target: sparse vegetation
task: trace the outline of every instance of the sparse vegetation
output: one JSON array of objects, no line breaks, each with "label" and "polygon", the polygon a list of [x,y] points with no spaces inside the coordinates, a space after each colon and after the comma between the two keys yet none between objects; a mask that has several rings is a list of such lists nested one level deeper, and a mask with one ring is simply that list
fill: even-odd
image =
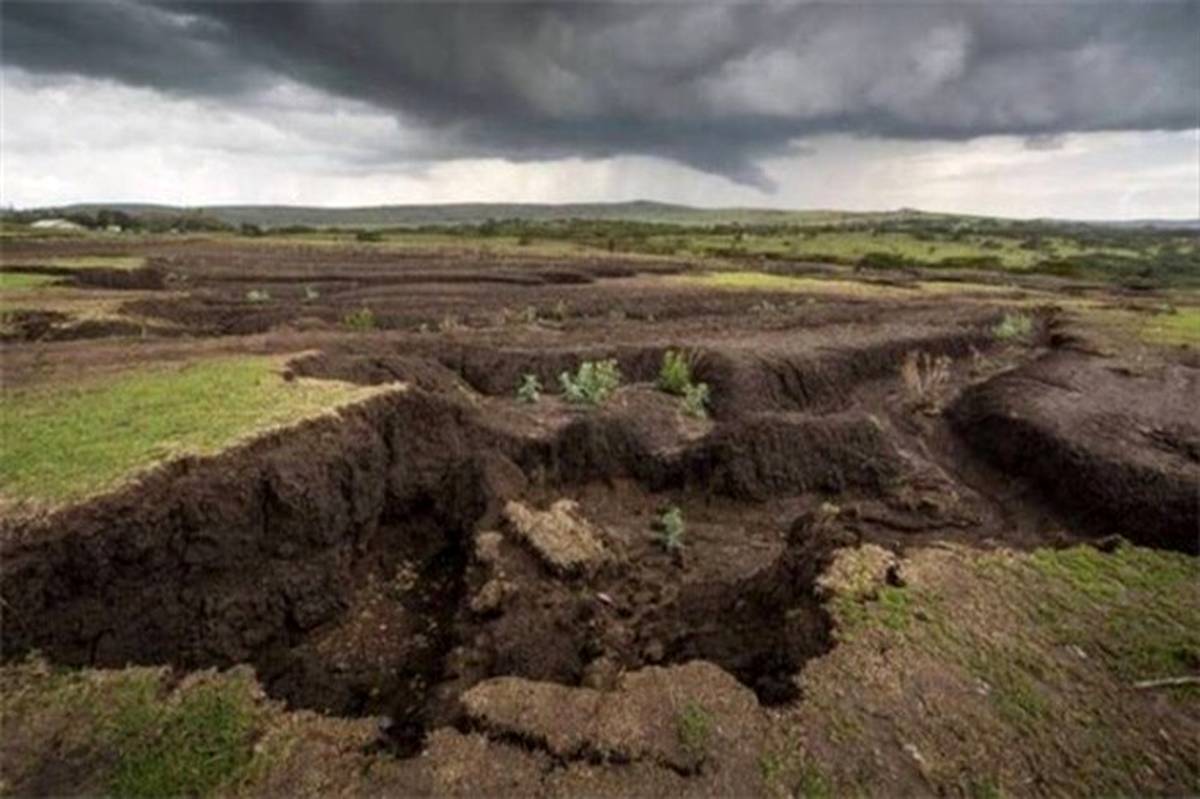
[{"label": "sparse vegetation", "polygon": [[939,403],[939,395],[950,379],[952,360],[948,355],[935,355],[922,351],[909,351],[901,367],[902,380],[909,395],[920,408],[930,411],[936,411]]},{"label": "sparse vegetation", "polygon": [[688,385],[685,389],[681,404],[683,412],[689,416],[702,419],[708,416],[707,406],[710,394],[708,385],[704,383]]},{"label": "sparse vegetation", "polygon": [[320,298],[321,294],[316,288],[310,285],[306,285],[304,292],[304,297],[305,301],[310,302],[314,301]]},{"label": "sparse vegetation", "polygon": [[657,520],[656,526],[660,545],[668,552],[675,553],[682,551],[684,546],[685,524],[681,509],[677,506],[671,506],[662,512]]},{"label": "sparse vegetation", "polygon": [[267,302],[272,298],[268,291],[261,289],[253,289],[246,292],[246,300],[249,302],[258,304]]},{"label": "sparse vegetation", "polygon": [[574,375],[569,372],[560,373],[559,379],[564,398],[569,402],[577,404],[600,405],[607,401],[620,384],[621,374],[616,359],[607,359],[599,361],[586,361],[581,364]]},{"label": "sparse vegetation", "polygon": [[377,320],[373,311],[369,308],[365,306],[355,311],[351,312],[344,316],[342,321],[344,326],[350,330],[362,332],[373,330],[377,327]]},{"label": "sparse vegetation", "polygon": [[697,762],[703,760],[706,755],[712,731],[712,717],[708,710],[698,702],[688,701],[678,713],[676,721],[676,732],[680,746],[691,759]]},{"label": "sparse vegetation", "polygon": [[524,403],[533,404],[539,402],[542,385],[536,375],[528,373],[522,376],[521,380],[516,392],[518,400]]},{"label": "sparse vegetation", "polygon": [[666,393],[681,396],[681,408],[685,414],[698,418],[706,418],[709,389],[705,383],[693,383],[692,374],[692,357],[682,351],[668,350],[664,354],[657,381],[658,388]]},{"label": "sparse vegetation", "polygon": [[1005,313],[1001,321],[993,329],[993,333],[997,339],[1004,341],[1026,341],[1031,337],[1033,329],[1033,319],[1027,314],[1016,312]]},{"label": "sparse vegetation", "polygon": [[667,393],[679,396],[684,396],[687,390],[692,384],[692,372],[691,359],[683,351],[667,350],[664,354],[657,381],[658,388]]}]

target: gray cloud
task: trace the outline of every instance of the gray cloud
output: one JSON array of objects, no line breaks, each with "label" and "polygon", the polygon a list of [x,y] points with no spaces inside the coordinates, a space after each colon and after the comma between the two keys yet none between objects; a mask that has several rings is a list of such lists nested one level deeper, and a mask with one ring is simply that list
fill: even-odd
[{"label": "gray cloud", "polygon": [[791,151],[793,140],[821,133],[955,140],[1009,133],[1046,143],[1065,133],[1102,130],[1178,130],[1200,126],[1200,3],[1163,0],[1137,3],[801,3],[767,4],[230,2],[146,3],[133,2],[24,3],[3,3],[3,61],[30,72],[100,77],[174,93],[247,102],[283,78],[386,109],[429,133],[419,148],[408,142],[373,156],[400,161],[488,155],[520,160],[636,154],[666,157],[752,186],[769,186],[761,159]]}]

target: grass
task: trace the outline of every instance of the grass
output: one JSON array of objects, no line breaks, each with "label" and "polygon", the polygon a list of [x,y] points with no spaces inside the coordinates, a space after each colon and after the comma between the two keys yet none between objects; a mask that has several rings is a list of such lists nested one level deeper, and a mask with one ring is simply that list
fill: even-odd
[{"label": "grass", "polygon": [[187,795],[206,796],[247,769],[253,756],[251,745],[255,719],[246,697],[219,684],[199,685],[186,693],[174,704],[157,703],[152,693],[142,691],[128,698],[118,708],[110,733],[121,755],[110,779],[109,788],[115,796],[148,798]]},{"label": "grass", "polygon": [[0,291],[24,291],[40,287],[62,279],[61,277],[56,275],[30,274],[7,272],[0,272]]},{"label": "grass", "polygon": [[920,299],[923,293],[938,295],[980,293],[1009,293],[1013,289],[1002,286],[940,281],[916,282],[906,287],[869,282],[860,280],[781,275],[754,271],[718,271],[668,278],[681,283],[723,290],[814,294],[812,295],[895,300]]},{"label": "grass", "polygon": [[689,757],[698,761],[703,759],[706,754],[712,730],[712,716],[701,704],[689,700],[679,712],[676,718],[676,732],[680,746]]},{"label": "grass", "polygon": [[94,383],[3,392],[3,413],[0,417],[0,438],[6,443],[0,454],[4,504],[54,505],[79,499],[112,488],[157,463],[186,454],[211,454],[263,430],[296,421],[377,393],[379,389],[334,382],[300,379],[285,381],[280,373],[284,357],[247,356],[213,359],[176,366],[160,366],[129,372]]},{"label": "grass", "polygon": [[16,724],[33,745],[14,753],[5,766],[14,768],[13,774],[37,773],[48,767],[36,759],[73,760],[76,769],[59,772],[82,781],[73,792],[129,797],[208,796],[235,785],[252,772],[255,760],[265,762],[269,755],[257,753],[255,746],[264,718],[252,672],[246,668],[220,674],[204,673],[186,679],[173,690],[168,689],[169,669],[137,668],[106,672],[80,672],[55,669],[34,658],[4,668],[0,709],[6,726]]},{"label": "grass", "polygon": [[[1196,674],[1200,669],[1200,562],[1186,555],[1125,545],[1109,554],[1087,546],[1019,553],[1003,550],[981,551],[948,545],[910,553],[901,563],[902,586],[884,581],[887,560],[876,547],[840,551],[832,572],[841,575],[825,605],[834,620],[837,648],[805,667],[805,703],[793,722],[801,756],[819,754],[837,796],[860,785],[882,785],[890,772],[862,768],[861,751],[895,752],[893,763],[913,763],[907,748],[922,753],[921,781],[931,792],[1007,796],[1035,783],[1048,794],[1120,795],[1190,793],[1200,788],[1199,749],[1180,726],[1161,736],[1165,718],[1196,720],[1200,715],[1200,690],[1191,685],[1138,690],[1140,681]],[[791,764],[778,779],[795,787],[803,777]],[[859,729],[857,736],[838,735],[841,729]]]},{"label": "grass", "polygon": [[19,259],[19,263],[28,265],[47,266],[75,269],[86,269],[101,268],[127,270],[132,270],[144,267],[146,263],[146,258],[142,256],[114,255],[87,255],[83,256],[67,256],[47,258],[25,259]]},{"label": "grass", "polygon": [[1141,326],[1138,337],[1150,343],[1200,346],[1200,308],[1179,309],[1172,313],[1156,314]]}]

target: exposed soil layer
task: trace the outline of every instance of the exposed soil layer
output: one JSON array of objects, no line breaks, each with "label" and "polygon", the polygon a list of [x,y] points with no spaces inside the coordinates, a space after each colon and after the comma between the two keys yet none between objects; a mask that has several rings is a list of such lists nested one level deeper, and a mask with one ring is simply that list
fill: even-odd
[{"label": "exposed soil layer", "polygon": [[[1200,437],[1194,422],[1197,370],[1177,363],[1129,373],[1115,361],[1082,353],[1045,310],[1030,341],[1005,346],[991,333],[1004,308],[918,299],[905,303],[698,290],[660,279],[687,266],[646,261],[518,259],[182,242],[146,246],[146,270],[64,270],[76,286],[139,291],[123,310],[144,319],[137,342],[105,342],[133,329],[97,329],[97,341],[53,342],[81,325],[45,312],[13,314],[5,377],[19,384],[122,368],[125,361],[185,360],[221,352],[294,353],[290,374],[396,387],[368,402],[208,457],[173,462],[112,494],[44,516],[0,521],[0,590],[6,659],[38,649],[55,662],[79,666],[167,664],[183,669],[249,663],[271,695],[334,715],[375,717],[396,754],[469,759],[481,736],[536,772],[568,761],[646,771],[646,785],[735,793],[756,763],[762,705],[787,705],[800,695],[803,664],[833,646],[829,618],[817,595],[817,578],[836,548],[871,542],[896,550],[951,539],[977,545],[1062,543],[1115,531],[1142,543],[1196,551]],[[717,737],[728,752],[719,769],[701,762],[654,713],[661,704],[683,713],[671,680],[731,714]],[[618,361],[622,387],[600,408],[572,406],[556,394],[560,374],[599,357]],[[683,414],[680,399],[654,386],[665,351],[685,351],[712,398],[704,419]],[[944,373],[915,386],[900,367],[912,353],[946,357]],[[350,334],[340,320],[367,305],[381,330]],[[514,388],[531,373],[548,389],[536,405],[517,402]],[[679,509],[684,546],[672,548],[664,536],[664,513]],[[631,720],[657,732],[647,737],[611,727]],[[26,258],[75,250],[31,245]]]},{"label": "exposed soil layer", "polygon": [[1032,482],[1051,499],[1077,516],[1081,525],[1120,534],[1139,544],[1200,552],[1200,430],[1195,413],[1200,392],[1200,370],[1176,364],[1149,369],[1065,352],[1056,352],[965,391],[951,414],[957,429],[983,454],[1011,473]]}]

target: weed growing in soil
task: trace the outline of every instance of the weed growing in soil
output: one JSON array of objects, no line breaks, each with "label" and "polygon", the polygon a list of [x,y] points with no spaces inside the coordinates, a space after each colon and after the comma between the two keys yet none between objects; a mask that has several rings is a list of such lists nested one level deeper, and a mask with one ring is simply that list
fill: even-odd
[{"label": "weed growing in soil", "polygon": [[691,360],[684,352],[668,350],[664,354],[657,382],[659,389],[667,393],[682,396],[692,384]]},{"label": "weed growing in soil", "polygon": [[616,360],[607,359],[600,361],[586,361],[581,364],[574,375],[565,371],[560,374],[559,379],[565,399],[570,403],[597,405],[604,404],[620,384],[621,376]]},{"label": "weed growing in soil", "polygon": [[304,294],[305,301],[314,301],[320,298],[320,292],[314,287],[310,285],[305,287],[305,296]]},{"label": "weed growing in soil", "polygon": [[937,410],[937,395],[950,379],[951,357],[944,355],[935,356],[926,352],[910,351],[906,356],[901,368],[901,375],[906,389],[919,406],[927,410]]},{"label": "weed growing in soil", "polygon": [[519,401],[530,404],[533,404],[539,401],[542,386],[536,375],[528,373],[522,377],[516,393]]},{"label": "weed growing in soil", "polygon": [[346,315],[343,319],[343,325],[351,330],[363,332],[375,329],[377,326],[377,320],[373,311],[370,308],[364,307]]},{"label": "weed growing in soil", "polygon": [[560,299],[556,303],[552,312],[555,319],[560,322],[565,322],[570,314],[570,310],[569,306],[565,301]]},{"label": "weed growing in soil", "polygon": [[993,329],[994,336],[1002,341],[1026,340],[1031,336],[1033,328],[1033,321],[1029,315],[1022,313],[1008,313],[1003,318]]},{"label": "weed growing in soil", "polygon": [[657,521],[658,535],[658,540],[665,550],[672,553],[682,551],[684,544],[685,525],[681,509],[676,506],[672,506],[661,514]]},{"label": "weed growing in soil", "polygon": [[690,759],[701,760],[705,756],[711,734],[712,722],[711,714],[700,704],[693,701],[688,701],[676,717],[676,732],[681,747]]},{"label": "weed growing in soil", "polygon": [[246,300],[253,303],[263,303],[268,301],[271,299],[271,295],[266,290],[254,289],[246,293]]},{"label": "weed growing in soil", "polygon": [[685,414],[697,418],[707,418],[707,405],[710,394],[707,384],[701,383],[687,386],[685,390],[682,402],[682,408]]}]

